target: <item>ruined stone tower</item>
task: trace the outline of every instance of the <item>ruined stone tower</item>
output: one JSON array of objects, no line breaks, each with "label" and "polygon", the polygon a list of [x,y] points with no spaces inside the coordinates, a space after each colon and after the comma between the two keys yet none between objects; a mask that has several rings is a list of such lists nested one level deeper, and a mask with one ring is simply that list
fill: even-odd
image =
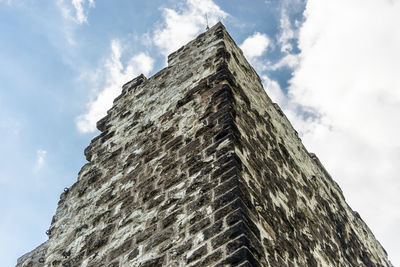
[{"label": "ruined stone tower", "polygon": [[364,222],[346,203],[339,187],[332,179],[315,156],[307,152],[296,132],[278,106],[271,101],[264,91],[260,79],[222,25],[219,23],[168,57],[168,67],[147,79],[142,75],[125,84],[121,95],[117,97],[107,116],[98,122],[97,126],[102,133],[92,140],[85,152],[88,162],[79,173],[77,182],[62,194],[48,232],[49,240],[17,261],[19,266],[391,266],[386,253]]}]

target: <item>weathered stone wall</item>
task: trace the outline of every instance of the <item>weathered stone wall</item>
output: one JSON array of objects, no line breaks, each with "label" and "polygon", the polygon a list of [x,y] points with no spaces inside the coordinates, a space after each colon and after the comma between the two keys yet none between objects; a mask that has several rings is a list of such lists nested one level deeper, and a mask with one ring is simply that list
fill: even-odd
[{"label": "weathered stone wall", "polygon": [[230,94],[232,95],[232,112],[233,124],[232,131],[235,138],[235,153],[238,157],[239,166],[237,184],[233,187],[240,202],[240,207],[237,212],[249,231],[246,242],[250,243],[252,257],[260,264],[272,266],[391,266],[385,251],[359,216],[346,203],[341,190],[325,170],[314,154],[308,153],[292,126],[278,106],[272,102],[263,90],[259,77],[244,58],[241,51],[231,40],[226,45],[226,57],[227,67],[232,74],[228,80]]},{"label": "weathered stone wall", "polygon": [[277,106],[273,104],[264,91],[257,75],[228,34],[221,23],[169,56],[169,66],[148,79],[141,75],[123,86],[123,92],[114,102],[114,106],[98,124],[101,134],[92,141],[85,154],[89,162],[80,171],[77,182],[62,195],[49,230],[49,240],[18,260],[18,266],[306,266],[391,266],[384,251],[365,224],[346,204],[339,187],[332,180],[317,160],[309,155],[291,125]]}]

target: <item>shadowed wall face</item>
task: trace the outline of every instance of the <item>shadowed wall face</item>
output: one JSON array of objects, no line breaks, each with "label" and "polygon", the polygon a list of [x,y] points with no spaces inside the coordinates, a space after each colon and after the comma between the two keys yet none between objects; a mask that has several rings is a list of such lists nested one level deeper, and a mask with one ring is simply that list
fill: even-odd
[{"label": "shadowed wall face", "polygon": [[310,156],[302,144],[295,131],[277,105],[272,103],[263,90],[260,79],[222,25],[219,23],[205,33],[169,56],[169,66],[148,79],[141,75],[123,86],[123,92],[114,102],[114,106],[98,124],[101,134],[93,140],[84,152],[89,162],[81,168],[77,182],[62,195],[49,230],[49,240],[18,260],[18,266],[222,266],[230,265],[253,266],[319,265],[390,266],[384,251],[365,224],[346,204],[339,188],[326,172],[315,156]]}]

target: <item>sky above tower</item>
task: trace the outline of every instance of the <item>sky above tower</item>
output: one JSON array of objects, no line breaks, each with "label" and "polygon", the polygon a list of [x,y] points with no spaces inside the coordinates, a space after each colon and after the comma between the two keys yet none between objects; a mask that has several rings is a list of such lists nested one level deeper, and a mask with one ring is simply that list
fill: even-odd
[{"label": "sky above tower", "polygon": [[0,182],[0,207],[3,211],[0,217],[0,261],[2,266],[14,266],[18,257],[31,250],[47,239],[46,233],[63,189],[73,184],[81,167],[86,163],[83,151],[93,137],[99,134],[95,127],[96,121],[103,117],[121,91],[121,86],[141,73],[149,77],[165,66],[168,54],[178,49],[206,29],[207,19],[210,26],[221,20],[231,35],[262,79],[267,94],[280,105],[298,132],[308,150],[315,153],[341,188],[350,206],[359,213],[386,250],[393,265],[400,265],[400,208],[400,138],[400,28],[400,0],[394,0],[264,0],[249,1],[241,0],[171,0],[137,1],[117,0],[111,1],[89,0],[0,0]]}]

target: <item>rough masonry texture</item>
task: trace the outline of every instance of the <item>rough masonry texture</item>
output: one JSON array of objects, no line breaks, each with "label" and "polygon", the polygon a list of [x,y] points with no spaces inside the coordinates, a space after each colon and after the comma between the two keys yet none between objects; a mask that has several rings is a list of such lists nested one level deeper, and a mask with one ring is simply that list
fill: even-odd
[{"label": "rough masonry texture", "polygon": [[332,179],[315,156],[307,151],[290,123],[277,105],[266,95],[259,77],[221,24],[219,23],[168,57],[168,67],[147,79],[142,75],[125,84],[121,95],[117,97],[107,116],[98,122],[97,127],[102,133],[92,140],[85,152],[88,162],[79,173],[77,182],[62,194],[48,232],[49,240],[17,261],[18,266],[392,266],[384,250],[363,221],[346,203],[340,188]]}]

